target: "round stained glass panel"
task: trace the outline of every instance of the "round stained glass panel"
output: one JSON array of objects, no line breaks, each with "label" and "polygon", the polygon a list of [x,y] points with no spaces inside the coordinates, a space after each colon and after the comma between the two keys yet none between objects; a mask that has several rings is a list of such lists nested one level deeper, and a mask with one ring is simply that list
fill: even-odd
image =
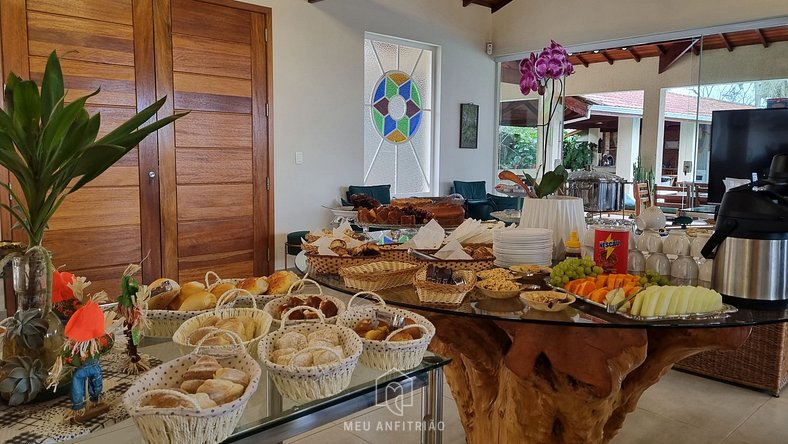
[{"label": "round stained glass panel", "polygon": [[412,138],[418,129],[421,118],[421,95],[417,87],[408,74],[400,71],[388,71],[377,82],[372,95],[371,117],[378,132],[382,137],[391,142],[397,144],[406,142]]}]

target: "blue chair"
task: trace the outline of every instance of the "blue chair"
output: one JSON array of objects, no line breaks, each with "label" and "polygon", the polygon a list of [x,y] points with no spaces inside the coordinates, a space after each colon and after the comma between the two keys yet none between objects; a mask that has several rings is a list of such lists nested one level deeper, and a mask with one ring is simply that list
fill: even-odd
[{"label": "blue chair", "polygon": [[487,220],[491,219],[490,213],[495,209],[487,194],[485,181],[476,181],[472,182],[458,181],[454,181],[453,192],[462,195],[465,200],[466,217],[483,220]]},{"label": "blue chair", "polygon": [[350,185],[346,194],[346,198],[347,202],[350,202],[350,197],[354,194],[362,193],[372,197],[381,202],[381,204],[386,205],[390,204],[391,198],[390,190],[391,184],[384,185],[362,186]]}]

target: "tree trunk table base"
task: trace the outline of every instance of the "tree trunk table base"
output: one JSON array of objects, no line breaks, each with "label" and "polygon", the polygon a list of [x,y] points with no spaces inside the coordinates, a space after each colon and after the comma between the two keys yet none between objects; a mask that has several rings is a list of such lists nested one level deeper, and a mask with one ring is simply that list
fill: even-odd
[{"label": "tree trunk table base", "polygon": [[750,334],[750,327],[687,329],[678,328],[630,329],[557,326],[499,321],[461,316],[423,313],[436,326],[437,332],[429,350],[453,360],[444,370],[470,444],[515,443],[602,443],[610,441],[622,426],[626,415],[634,410],[643,392],[661,378],[675,362],[702,351],[737,348]]}]

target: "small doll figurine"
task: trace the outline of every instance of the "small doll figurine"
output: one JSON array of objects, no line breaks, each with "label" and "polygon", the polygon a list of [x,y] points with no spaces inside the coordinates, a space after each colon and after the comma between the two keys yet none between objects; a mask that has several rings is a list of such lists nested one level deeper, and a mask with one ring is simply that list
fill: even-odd
[{"label": "small doll figurine", "polygon": [[121,294],[117,297],[117,314],[124,319],[124,332],[127,339],[126,353],[127,357],[121,368],[125,373],[135,375],[150,369],[149,358],[145,355],[139,355],[137,348],[141,340],[142,332],[148,323],[145,314],[147,307],[147,301],[150,293],[148,287],[144,285],[140,286],[134,277],[142,268],[136,264],[130,264],[123,273],[121,280]]},{"label": "small doll figurine", "polygon": [[73,284],[76,278],[74,274],[63,271],[54,270],[52,281],[52,304],[53,310],[64,323],[70,318],[79,307],[78,300],[74,297],[73,292],[69,285]]},{"label": "small doll figurine", "polygon": [[[109,411],[109,406],[100,402],[103,389],[103,384],[99,359],[101,355],[110,351],[114,343],[113,330],[119,326],[119,321],[114,320],[116,314],[112,312],[104,313],[98,304],[106,301],[106,293],[102,291],[89,297],[85,295],[84,289],[91,284],[82,277],[78,277],[70,286],[76,299],[80,302],[80,306],[71,317],[64,328],[65,342],[61,354],[56,360],[49,377],[49,387],[56,387],[66,365],[73,368],[71,388],[72,411],[65,416],[71,423],[80,423]],[[86,404],[86,385],[88,397]]]}]

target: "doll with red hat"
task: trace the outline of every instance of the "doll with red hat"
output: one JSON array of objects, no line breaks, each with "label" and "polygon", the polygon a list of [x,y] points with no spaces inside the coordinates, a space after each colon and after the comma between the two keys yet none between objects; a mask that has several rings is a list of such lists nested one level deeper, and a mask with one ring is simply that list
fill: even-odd
[{"label": "doll with red hat", "polygon": [[[101,355],[111,350],[114,343],[113,332],[121,321],[116,321],[114,312],[103,312],[98,304],[106,301],[106,295],[103,291],[89,296],[85,294],[85,288],[91,284],[83,277],[78,277],[69,286],[72,290],[75,298],[79,301],[79,307],[66,324],[64,333],[65,341],[62,351],[51,370],[49,378],[49,387],[56,387],[66,366],[73,368],[71,390],[72,413],[68,417],[73,422],[79,422],[96,416],[107,411],[109,406],[100,404],[103,384],[99,359]],[[87,386],[88,400],[85,392]]]}]

